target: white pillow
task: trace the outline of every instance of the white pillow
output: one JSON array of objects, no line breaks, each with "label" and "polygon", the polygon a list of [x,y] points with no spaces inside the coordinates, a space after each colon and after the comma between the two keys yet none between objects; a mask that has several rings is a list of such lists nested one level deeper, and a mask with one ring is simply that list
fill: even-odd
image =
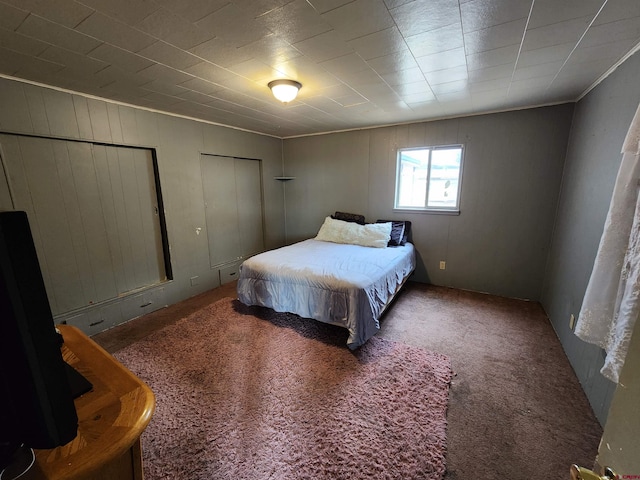
[{"label": "white pillow", "polygon": [[348,222],[334,219],[329,216],[327,216],[315,239],[329,242],[345,244],[351,244],[369,247],[383,248],[387,247],[390,237],[392,227],[392,223],[381,223],[361,225],[353,222]]}]

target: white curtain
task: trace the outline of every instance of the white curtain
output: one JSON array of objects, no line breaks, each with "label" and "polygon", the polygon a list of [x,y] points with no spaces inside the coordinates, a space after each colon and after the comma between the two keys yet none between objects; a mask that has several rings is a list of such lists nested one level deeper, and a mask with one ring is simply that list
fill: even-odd
[{"label": "white curtain", "polygon": [[607,354],[601,373],[611,380],[617,383],[627,352],[632,332],[640,311],[640,155],[640,105],[639,105],[624,143],[622,151],[623,157],[618,174],[603,233],[574,334],[585,341],[600,346]]}]

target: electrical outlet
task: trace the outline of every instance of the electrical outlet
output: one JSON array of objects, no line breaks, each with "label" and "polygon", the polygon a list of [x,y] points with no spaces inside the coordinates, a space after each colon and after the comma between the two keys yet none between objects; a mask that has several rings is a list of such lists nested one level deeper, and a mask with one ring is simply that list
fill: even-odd
[{"label": "electrical outlet", "polygon": [[191,277],[190,280],[191,286],[195,286],[199,284],[199,276],[193,276],[195,277]]},{"label": "electrical outlet", "polygon": [[446,261],[441,261],[440,260],[439,265],[440,270],[445,270],[446,268]]},{"label": "electrical outlet", "polygon": [[576,322],[574,314],[571,314],[570,317],[569,322],[570,330],[574,331],[575,324]]}]

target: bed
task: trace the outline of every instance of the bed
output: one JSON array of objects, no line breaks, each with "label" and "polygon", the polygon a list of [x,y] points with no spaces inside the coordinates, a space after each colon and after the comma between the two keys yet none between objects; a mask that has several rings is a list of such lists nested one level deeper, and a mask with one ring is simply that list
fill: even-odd
[{"label": "bed", "polygon": [[[314,238],[256,255],[248,259],[241,265],[237,288],[238,298],[243,304],[267,307],[279,312],[289,312],[307,318],[345,327],[348,331],[347,345],[351,350],[361,346],[379,330],[379,319],[415,268],[415,250],[413,244],[407,241],[393,242],[388,232],[383,247],[364,246],[350,239],[323,236],[323,229],[331,219],[334,226],[337,220],[327,217],[318,235]],[[351,222],[341,222],[352,224],[345,227],[350,230],[360,228]],[[394,229],[392,224],[386,231]]]}]

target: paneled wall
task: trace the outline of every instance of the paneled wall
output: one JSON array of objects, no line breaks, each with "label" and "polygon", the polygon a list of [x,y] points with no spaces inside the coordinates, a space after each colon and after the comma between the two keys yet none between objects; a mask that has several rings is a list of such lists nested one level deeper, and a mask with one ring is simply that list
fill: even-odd
[{"label": "paneled wall", "polygon": [[569,328],[570,314],[578,315],[597,251],[622,155],[621,150],[624,139],[640,99],[640,54],[635,54],[577,104],[567,155],[557,219],[548,264],[542,299],[543,304],[599,420],[604,424],[615,385],[598,373],[604,361],[604,351],[578,339]]},{"label": "paneled wall", "polygon": [[[291,242],[315,236],[325,216],[338,210],[364,214],[369,222],[379,219],[407,219],[413,222],[413,241],[420,257],[414,280],[512,297],[539,300],[560,187],[564,159],[573,110],[569,104],[511,112],[291,139],[284,140],[285,174],[296,178],[286,183],[286,207],[287,241]],[[448,144],[463,144],[465,148],[460,215],[393,212],[397,148]],[[439,261],[446,261],[446,270],[439,270]]]},{"label": "paneled wall", "polygon": [[[153,291],[139,293],[140,298],[131,300],[130,296],[80,312],[75,320],[97,324],[97,329],[139,315],[164,304],[171,304],[219,285],[219,271],[210,268],[200,158],[201,153],[257,159],[261,160],[262,185],[264,205],[265,247],[272,248],[283,245],[285,238],[283,199],[283,185],[272,177],[282,175],[282,141],[275,138],[152,112],[11,80],[0,78],[0,132],[68,139],[80,139],[108,144],[149,147],[156,150],[161,190],[164,203],[173,279]],[[0,172],[0,209],[14,209],[4,172]]]}]

